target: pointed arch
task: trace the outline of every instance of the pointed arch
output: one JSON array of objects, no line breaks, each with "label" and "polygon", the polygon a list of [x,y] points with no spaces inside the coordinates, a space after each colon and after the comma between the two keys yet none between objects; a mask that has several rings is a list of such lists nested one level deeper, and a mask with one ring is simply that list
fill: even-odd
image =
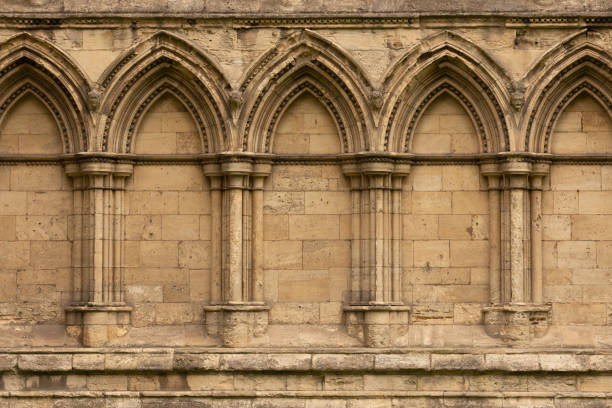
[{"label": "pointed arch", "polygon": [[445,31],[433,35],[425,39],[396,62],[386,74],[383,84],[384,94],[388,96],[383,106],[381,117],[388,119],[381,125],[384,129],[382,148],[387,151],[407,152],[411,150],[412,136],[419,118],[432,101],[445,92],[458,101],[469,114],[480,139],[481,152],[494,152],[510,150],[514,124],[511,118],[510,96],[511,80],[505,73],[488,55],[472,42],[452,32]]},{"label": "pointed arch", "polygon": [[527,103],[524,108],[522,116],[526,118],[522,126],[524,130],[524,147],[526,151],[550,153],[551,142],[550,138],[560,114],[577,96],[587,93],[597,101],[612,118],[612,55],[604,49],[604,40],[596,31],[584,30],[563,41],[540,58],[534,65],[522,81],[531,85],[526,92]]},{"label": "pointed arch", "polygon": [[236,142],[243,151],[270,152],[271,140],[276,125],[283,112],[293,100],[305,92],[309,92],[324,105],[336,123],[344,152],[354,152],[370,150],[374,147],[369,137],[372,133],[372,119],[366,106],[368,93],[371,88],[370,82],[356,62],[337,46],[319,35],[308,30],[303,30],[287,38],[256,61],[246,73],[242,80],[240,89],[245,102],[240,117],[241,127],[238,134],[241,139]]},{"label": "pointed arch", "polygon": [[89,92],[92,88],[90,82],[77,65],[68,55],[49,42],[26,33],[22,33],[8,39],[0,45],[0,112],[0,124],[6,113],[18,100],[27,95],[33,95],[47,107],[56,121],[62,140],[64,153],[87,151],[91,145],[90,140],[92,122],[87,100]]},{"label": "pointed arch", "polygon": [[203,51],[176,35],[161,31],[124,52],[101,76],[100,84],[106,91],[101,110],[105,115],[105,121],[101,131],[99,147],[102,151],[131,152],[135,133],[142,117],[154,101],[166,93],[170,93],[180,101],[191,115],[197,125],[204,152],[222,151],[227,145],[231,133],[229,107],[227,94],[231,87],[219,68]]}]

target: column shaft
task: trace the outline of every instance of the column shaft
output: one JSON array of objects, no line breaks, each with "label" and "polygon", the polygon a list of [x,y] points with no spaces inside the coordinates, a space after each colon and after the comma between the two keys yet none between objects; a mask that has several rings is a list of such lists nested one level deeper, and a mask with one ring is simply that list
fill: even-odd
[{"label": "column shaft", "polygon": [[535,176],[532,180],[532,189],[530,193],[531,197],[531,250],[532,272],[532,303],[541,304],[543,300],[542,287],[542,201],[542,180],[541,176]]},{"label": "column shaft", "polygon": [[253,176],[252,206],[252,294],[252,300],[259,302],[264,302],[264,288],[263,249],[263,225],[264,221],[263,210],[264,178],[260,176]]},{"label": "column shaft", "polygon": [[227,186],[229,197],[228,225],[229,229],[228,244],[228,301],[233,302],[240,302],[244,299],[242,298],[243,264],[243,183],[244,175],[229,175],[227,178]]}]

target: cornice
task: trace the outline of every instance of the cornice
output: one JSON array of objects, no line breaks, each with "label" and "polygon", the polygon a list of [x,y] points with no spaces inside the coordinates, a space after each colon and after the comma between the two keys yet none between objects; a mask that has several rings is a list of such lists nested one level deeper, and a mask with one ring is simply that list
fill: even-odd
[{"label": "cornice", "polygon": [[280,165],[335,165],[351,163],[376,162],[385,162],[401,164],[426,165],[470,165],[508,162],[512,161],[519,162],[560,164],[575,165],[612,165],[612,154],[558,154],[519,152],[484,153],[472,154],[423,154],[380,152],[367,152],[340,154],[278,154],[243,152],[231,152],[200,154],[170,155],[93,152],[85,153],[50,155],[20,155],[10,154],[0,155],[0,165],[59,165],[69,163],[91,162],[142,165],[197,165],[246,162],[255,164],[262,163]]},{"label": "cornice", "polygon": [[563,15],[528,13],[464,13],[443,14],[437,13],[368,14],[356,15],[322,14],[300,15],[267,15],[195,13],[191,14],[129,13],[99,13],[94,15],[83,13],[0,13],[0,28],[32,28],[45,29],[68,28],[87,28],[95,26],[97,28],[182,28],[214,27],[235,28],[263,28],[276,27],[307,28],[360,27],[393,28],[403,27],[407,28],[464,27],[528,27],[532,28],[612,26],[612,9],[606,12],[592,13],[570,13]]}]

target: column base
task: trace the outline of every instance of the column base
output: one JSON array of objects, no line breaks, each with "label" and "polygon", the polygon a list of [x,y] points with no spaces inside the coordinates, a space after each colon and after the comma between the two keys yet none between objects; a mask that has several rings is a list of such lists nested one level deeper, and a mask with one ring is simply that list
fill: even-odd
[{"label": "column base", "polygon": [[229,347],[240,347],[247,346],[253,338],[262,336],[267,331],[269,307],[263,303],[248,302],[250,303],[244,303],[213,305],[205,306],[203,310],[206,330],[209,335],[221,337],[224,346]]},{"label": "column base", "polygon": [[130,314],[132,310],[131,306],[121,305],[114,305],[110,306],[102,305],[79,305],[66,308],[67,331],[71,336],[80,338],[83,346],[88,347],[100,347],[108,345],[113,339],[126,335],[129,330],[130,324]]},{"label": "column base", "polygon": [[348,305],[344,306],[345,322],[349,334],[360,339],[367,347],[384,347],[397,346],[397,340],[408,333],[410,318],[410,306],[394,304],[368,304],[364,305]]},{"label": "column base", "polygon": [[483,312],[485,331],[492,337],[499,338],[505,341],[527,341],[542,337],[547,333],[551,319],[551,305],[525,305],[499,305],[483,308]]}]

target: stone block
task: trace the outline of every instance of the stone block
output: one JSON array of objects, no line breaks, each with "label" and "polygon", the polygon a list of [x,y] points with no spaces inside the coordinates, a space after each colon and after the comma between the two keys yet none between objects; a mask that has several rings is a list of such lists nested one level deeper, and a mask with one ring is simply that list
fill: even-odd
[{"label": "stone block", "polygon": [[339,239],[339,216],[335,215],[325,215],[320,214],[316,215],[293,215],[289,216],[289,240],[311,240],[334,239]]},{"label": "stone block", "polygon": [[196,240],[200,239],[200,217],[196,215],[164,215],[162,218],[162,240]]},{"label": "stone block", "polygon": [[[17,300],[17,273],[13,271],[0,271],[0,302],[13,302]],[[2,246],[0,243],[0,247]]]},{"label": "stone block", "polygon": [[364,377],[364,390],[378,391],[411,390],[416,390],[417,386],[417,377],[414,375],[399,375],[395,374],[375,375],[370,375],[366,374]]},{"label": "stone block", "polygon": [[311,368],[311,354],[299,354],[291,353],[289,354],[254,354],[250,355],[240,354],[225,354],[221,356],[220,363],[220,367],[225,370],[235,371],[305,371]]},{"label": "stone block", "polygon": [[23,354],[19,356],[18,365],[18,369],[25,371],[45,372],[68,371],[72,370],[72,354]]},{"label": "stone block", "polygon": [[612,240],[612,216],[606,215],[574,215],[572,218],[572,239],[581,241],[590,240]]},{"label": "stone block", "polygon": [[215,374],[187,374],[187,384],[190,390],[196,391],[201,390],[209,390],[213,389],[218,390],[234,390],[234,376],[231,374]]},{"label": "stone block", "polygon": [[21,215],[25,214],[26,210],[26,206],[27,194],[25,191],[3,191],[0,195],[0,215]]},{"label": "stone block", "polygon": [[195,215],[206,214],[210,214],[210,195],[208,192],[194,191],[182,191],[178,193],[178,214],[187,215],[191,214]]},{"label": "stone block", "polygon": [[258,373],[256,374],[236,374],[234,377],[234,388],[237,390],[248,391],[256,389],[256,390],[269,391],[276,391],[285,390],[286,386],[285,375],[265,374]]},{"label": "stone block", "polygon": [[606,324],[606,304],[588,304],[566,303],[553,303],[553,319],[556,324],[585,324],[602,325]]},{"label": "stone block", "polygon": [[140,353],[112,353],[106,354],[105,365],[105,370],[112,371],[126,371],[130,370],[141,371],[167,371],[172,369],[173,365],[173,356],[171,352],[159,353],[151,353],[144,352]]},{"label": "stone block", "polygon": [[403,215],[403,239],[410,239],[424,240],[428,239],[438,239],[438,232],[439,228],[438,217],[437,215]]},{"label": "stone block", "polygon": [[179,194],[174,191],[132,191],[127,194],[129,201],[130,214],[148,214],[152,215],[159,214],[177,214],[179,209]]},{"label": "stone block", "polygon": [[264,215],[264,222],[263,226],[264,232],[264,240],[272,241],[285,240],[289,239],[289,215]]},{"label": "stone block", "polygon": [[89,353],[85,354],[73,354],[73,370],[94,371],[100,371],[104,370],[105,366],[105,354]]},{"label": "stone block", "polygon": [[451,193],[445,192],[413,192],[412,197],[412,208],[413,214],[451,214]]},{"label": "stone block", "polygon": [[307,191],[304,198],[305,206],[305,214],[349,214],[351,211],[351,196],[350,192],[322,191]]},{"label": "stone block", "polygon": [[327,391],[359,391],[363,390],[364,384],[363,375],[353,375],[331,374],[326,374],[324,382],[324,389]]},{"label": "stone block", "polygon": [[13,354],[0,354],[0,371],[11,371],[18,366],[17,365],[18,356]]},{"label": "stone block", "polygon": [[[178,242],[174,241],[140,241],[140,259],[143,266],[156,267],[176,267],[180,265],[178,261],[179,257]],[[183,255],[188,259],[187,254]],[[185,250],[189,248],[184,248]]]},{"label": "stone block", "polygon": [[489,246],[488,241],[459,241],[455,240],[450,242],[450,266],[459,267],[483,267],[488,266],[489,260],[488,256],[489,254]]},{"label": "stone block", "polygon": [[264,214],[305,214],[305,193],[299,192],[265,191],[264,194]]},{"label": "stone block", "polygon": [[133,183],[135,190],[155,191],[159,191],[163,190],[168,191],[202,191],[204,180],[200,166],[165,166],[162,165],[158,166],[134,166]]},{"label": "stone block", "polygon": [[90,391],[126,391],[128,387],[127,386],[127,375],[111,374],[94,374],[87,376],[87,389]]},{"label": "stone block", "polygon": [[161,216],[147,215],[131,215],[125,217],[125,239],[138,241],[143,240],[162,240],[162,231]]},{"label": "stone block", "polygon": [[601,215],[605,214],[609,215],[612,214],[612,191],[598,191],[594,192],[588,191],[579,191],[579,214],[588,214]]},{"label": "stone block", "polygon": [[264,268],[271,269],[300,269],[302,266],[302,241],[264,241]]},{"label": "stone block", "polygon": [[217,370],[220,366],[220,355],[216,354],[202,353],[175,353],[174,356],[173,368],[176,370],[185,371],[200,371]]},{"label": "stone block", "polygon": [[270,311],[270,324],[318,324],[319,320],[319,305],[316,303],[278,303],[273,305]]},{"label": "stone block", "polygon": [[32,267],[39,269],[68,268],[71,266],[71,243],[67,241],[31,241],[30,246],[30,257]]},{"label": "stone block", "polygon": [[455,375],[437,374],[433,375],[424,375],[418,377],[418,391],[463,391],[467,385],[467,380],[461,375]]},{"label": "stone block", "polygon": [[412,170],[410,176],[410,184],[414,191],[442,191],[442,171],[441,167],[435,166],[415,166]]},{"label": "stone block", "polygon": [[571,217],[568,215],[544,215],[542,224],[543,226],[543,240],[571,240]]},{"label": "stone block", "polygon": [[461,240],[471,239],[472,235],[472,217],[469,215],[439,215],[439,233],[438,235],[440,239]]},{"label": "stone block", "polygon": [[557,243],[557,265],[561,268],[591,268],[596,266],[596,243],[593,241],[561,241]]},{"label": "stone block", "polygon": [[[183,268],[200,269],[210,268],[210,241],[180,241],[178,244],[178,257],[179,267]],[[166,241],[172,243],[175,241]]]},{"label": "stone block", "polygon": [[[312,356],[312,368],[317,370],[343,371],[348,370],[370,370],[374,368],[374,356],[365,354],[317,354]],[[327,376],[326,378],[326,385],[327,383]]]},{"label": "stone block", "polygon": [[448,370],[452,371],[457,370],[483,370],[485,366],[484,355],[458,354],[432,354],[431,359],[432,369],[437,370]]},{"label": "stone block", "polygon": [[350,267],[350,241],[331,240],[327,241],[303,241],[303,269],[335,268]]},{"label": "stone block", "polygon": [[568,371],[572,372],[579,371],[588,371],[589,367],[588,362],[588,356],[581,355],[561,354],[539,354],[541,369],[545,371],[552,371],[559,372]]},{"label": "stone block", "polygon": [[479,191],[457,191],[452,193],[452,214],[488,214],[488,193]]},{"label": "stone block", "polygon": [[554,190],[564,190],[568,191],[587,190],[597,191],[601,190],[601,170],[596,166],[562,165],[555,165],[551,167],[550,179],[551,189]]},{"label": "stone block", "polygon": [[449,253],[449,241],[445,240],[439,241],[414,241],[414,265],[418,267],[448,267],[450,258]]},{"label": "stone block", "polygon": [[530,354],[518,353],[516,354],[486,354],[485,359],[485,368],[491,370],[512,371],[516,371],[520,372],[525,371],[536,371],[540,369],[540,365],[539,356],[536,354]]},{"label": "stone block", "polygon": [[478,191],[480,188],[480,172],[478,166],[443,166],[442,171],[442,191]]}]

